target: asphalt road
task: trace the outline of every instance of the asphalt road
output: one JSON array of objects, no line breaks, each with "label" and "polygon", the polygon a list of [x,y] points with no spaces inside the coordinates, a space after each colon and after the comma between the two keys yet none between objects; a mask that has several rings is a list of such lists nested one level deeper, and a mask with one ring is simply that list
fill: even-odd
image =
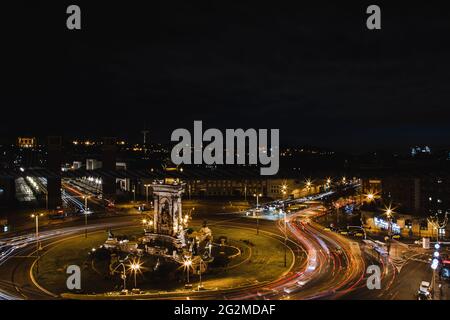
[{"label": "asphalt road", "polygon": [[[414,260],[406,261],[399,272],[392,262],[385,258],[381,259],[367,252],[356,240],[325,230],[312,219],[320,212],[313,209],[307,209],[288,215],[286,227],[288,238],[287,244],[296,257],[295,261],[290,272],[269,284],[225,292],[202,292],[196,298],[209,299],[414,299],[420,281],[430,278],[429,268],[427,264]],[[52,299],[56,298],[44,292],[34,284],[30,277],[30,269],[35,260],[36,252],[36,243],[31,230],[23,235],[0,239],[3,243],[1,252],[7,252],[0,257],[0,299]],[[84,232],[84,225],[82,221],[72,221],[68,225],[51,227],[47,230],[41,232],[41,241],[44,252],[59,240]],[[235,227],[256,229],[256,220],[238,215],[206,215],[210,224],[215,224]],[[104,230],[110,227],[114,227],[140,224],[139,216],[122,216],[122,217],[99,219],[90,222],[89,231]],[[284,243],[284,220],[268,221],[260,219],[259,224],[260,233],[273,238]],[[368,290],[366,284],[366,267],[371,264],[379,264],[383,274],[381,290]],[[165,298],[180,298],[180,294],[173,297],[168,296]],[[187,292],[184,296],[188,295],[192,297],[192,293]]]}]

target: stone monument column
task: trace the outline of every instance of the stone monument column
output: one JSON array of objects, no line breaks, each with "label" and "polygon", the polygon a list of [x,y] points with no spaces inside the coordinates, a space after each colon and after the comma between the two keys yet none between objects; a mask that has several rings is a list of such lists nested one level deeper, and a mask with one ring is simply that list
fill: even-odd
[{"label": "stone monument column", "polygon": [[184,190],[184,185],[177,183],[166,183],[156,183],[152,184],[154,199],[154,233],[176,237],[179,235],[179,226],[182,220],[181,201],[181,195]]}]

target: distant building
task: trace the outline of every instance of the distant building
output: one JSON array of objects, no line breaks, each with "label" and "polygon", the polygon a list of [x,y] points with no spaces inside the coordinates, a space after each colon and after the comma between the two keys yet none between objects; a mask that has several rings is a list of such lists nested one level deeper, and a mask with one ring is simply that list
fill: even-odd
[{"label": "distant building", "polygon": [[[437,230],[434,225],[425,218],[421,218],[409,215],[395,214],[392,223],[392,230],[394,234],[399,234],[404,237],[426,237],[437,238],[439,233],[439,239],[446,239],[450,233],[450,223],[443,229]],[[385,217],[385,216],[373,213],[374,212],[362,212],[362,219],[364,228],[373,232],[385,232],[388,230],[389,224]]]},{"label": "distant building", "polygon": [[[98,160],[94,159],[86,159],[86,170],[94,170],[103,168],[103,161]],[[127,166],[126,162],[116,162],[116,170],[127,170]],[[78,169],[82,167],[82,163],[78,161],[74,161],[73,164],[73,169]]]},{"label": "distant building", "polygon": [[81,168],[82,168],[83,165],[81,161],[73,161],[72,168],[73,170],[77,170]]},{"label": "distant building", "polygon": [[19,137],[17,140],[17,146],[21,148],[32,148],[36,147],[36,138],[32,137]]},{"label": "distant building", "polygon": [[[186,185],[185,190],[186,197],[194,196],[199,197],[235,197],[246,198],[249,200],[253,199],[255,194],[261,194],[261,197],[276,199],[292,197],[296,198],[323,191],[323,185],[324,181],[316,181],[310,186],[306,187],[305,181],[298,179],[293,179],[271,178],[266,179],[256,178],[230,178],[209,178],[185,180]],[[143,179],[137,192],[139,194],[145,194],[145,185],[151,183],[151,180],[147,180]]]},{"label": "distant building", "polygon": [[381,178],[381,192],[384,202],[391,203],[399,208],[402,212],[406,212],[417,215],[426,216],[437,214],[445,214],[445,212],[450,212],[450,174],[397,174],[390,176]]},{"label": "distant building", "polygon": [[364,194],[368,194],[381,195],[382,193],[382,180],[378,178],[369,178],[367,179],[362,179],[362,190]]},{"label": "distant building", "polygon": [[418,146],[416,146],[411,148],[411,156],[414,157],[420,156],[423,155],[430,155],[431,153],[431,148],[427,146],[422,147]]},{"label": "distant building", "polygon": [[116,170],[127,170],[127,164],[124,162],[116,162]]},{"label": "distant building", "polygon": [[101,161],[94,159],[86,159],[86,170],[94,170],[102,168],[103,164],[102,161]]},{"label": "distant building", "polygon": [[15,182],[14,178],[8,177],[0,177],[0,206],[3,205],[9,204],[13,202],[15,198]]}]

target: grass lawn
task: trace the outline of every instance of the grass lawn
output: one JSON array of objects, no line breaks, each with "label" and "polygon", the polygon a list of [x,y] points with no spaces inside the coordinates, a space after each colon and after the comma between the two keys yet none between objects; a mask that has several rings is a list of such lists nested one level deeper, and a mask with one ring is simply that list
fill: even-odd
[{"label": "grass lawn", "polygon": [[[201,276],[206,289],[224,289],[261,282],[274,280],[287,270],[284,266],[284,247],[282,243],[263,235],[256,236],[255,230],[216,226],[211,226],[215,242],[221,236],[226,236],[228,240],[227,245],[234,247],[232,251],[237,252],[236,247],[240,250],[241,254],[233,258],[226,267],[211,267]],[[67,275],[65,271],[69,265],[75,264],[81,267],[81,272],[82,293],[99,293],[121,289],[122,280],[118,277],[110,278],[107,271],[108,263],[90,259],[89,254],[93,248],[98,248],[106,239],[107,235],[106,231],[89,234],[87,239],[82,235],[62,241],[44,252],[39,264],[39,275],[34,269],[34,274],[37,281],[41,286],[54,293],[59,294],[68,291],[66,284]],[[139,288],[151,291],[167,291],[182,290],[184,286],[184,274],[180,271],[177,278],[170,278],[161,271],[146,273],[137,276],[137,283]],[[142,235],[142,229],[138,227],[113,230],[116,235],[128,235],[130,239]],[[199,282],[199,276],[190,273],[190,281],[195,285]],[[127,288],[132,288],[134,281],[132,274],[127,277]],[[288,251],[287,267],[292,263],[292,253]],[[197,230],[200,224],[193,223],[192,227]]]}]

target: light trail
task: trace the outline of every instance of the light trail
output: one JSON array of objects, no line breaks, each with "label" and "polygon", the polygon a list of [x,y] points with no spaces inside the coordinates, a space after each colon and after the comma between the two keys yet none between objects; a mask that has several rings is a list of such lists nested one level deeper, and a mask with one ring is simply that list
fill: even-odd
[{"label": "light trail", "polygon": [[[234,294],[230,296],[224,295],[230,299],[256,299],[260,298],[283,299],[315,299],[324,298],[333,299],[357,289],[359,284],[363,281],[365,274],[365,263],[360,253],[356,252],[352,249],[350,241],[338,235],[324,233],[321,227],[313,222],[306,223],[302,222],[301,217],[309,216],[308,221],[321,213],[312,209],[305,209],[286,216],[286,224],[291,241],[302,247],[306,254],[306,263],[300,266],[296,271],[257,290],[244,294]],[[278,221],[278,228],[284,233],[284,218]]]},{"label": "light trail", "polygon": [[[288,236],[288,244],[291,250],[303,251],[306,257],[303,261],[296,261],[294,269],[280,278],[267,284],[256,285],[250,289],[234,289],[224,293],[204,292],[197,297],[206,297],[230,299],[334,299],[342,297],[346,294],[362,287],[365,276],[365,262],[359,249],[359,245],[340,235],[324,230],[320,225],[314,222],[314,218],[324,213],[317,208],[309,208],[286,215],[286,225]],[[0,244],[0,266],[10,258],[21,253],[27,247],[36,243],[34,234],[1,239]],[[49,241],[53,239],[66,237],[84,231],[84,226],[78,226],[49,231],[45,231],[40,234],[40,241]],[[279,219],[276,225],[281,234],[264,231],[267,235],[280,242],[284,242],[284,219]],[[88,230],[96,230],[113,226],[122,226],[135,224],[131,221],[117,223],[104,223],[88,226]],[[3,286],[0,298],[12,298],[15,294],[8,293]],[[238,222],[230,221],[230,226]],[[186,292],[186,296],[194,294]],[[383,268],[385,274],[387,270]]]}]

